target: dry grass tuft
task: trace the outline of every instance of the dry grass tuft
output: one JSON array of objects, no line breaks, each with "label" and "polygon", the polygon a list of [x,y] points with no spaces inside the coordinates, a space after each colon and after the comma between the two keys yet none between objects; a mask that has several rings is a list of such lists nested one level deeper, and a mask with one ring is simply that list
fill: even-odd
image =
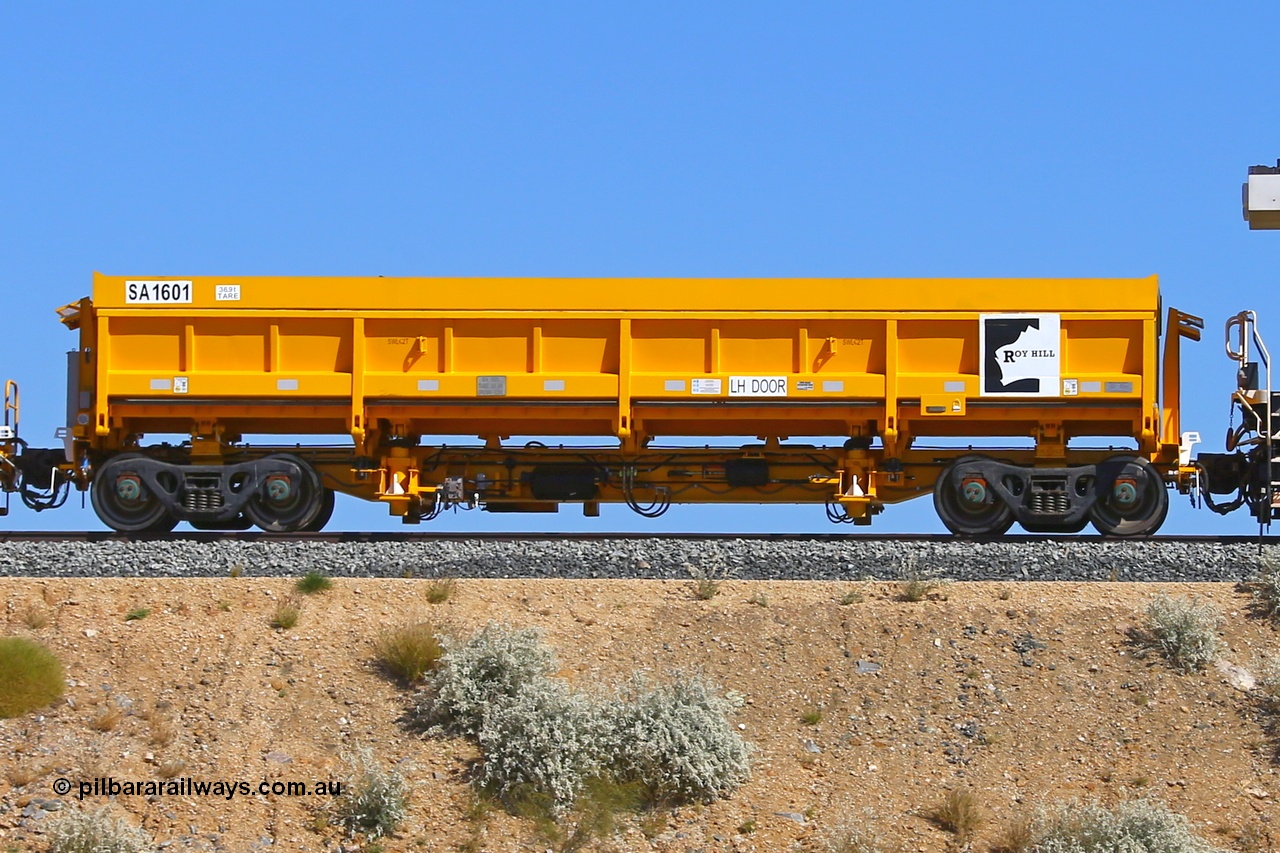
[{"label": "dry grass tuft", "polygon": [[992,853],[1029,853],[1034,847],[1037,835],[1034,822],[1026,817],[1018,817],[1006,825],[1001,839],[993,846]]},{"label": "dry grass tuft", "polygon": [[15,764],[6,772],[6,777],[13,787],[22,787],[43,778],[54,768],[49,764],[19,765]]},{"label": "dry grass tuft", "polygon": [[312,571],[308,572],[296,582],[295,588],[299,593],[309,595],[328,591],[332,588],[333,582],[329,577],[318,571]]},{"label": "dry grass tuft", "polygon": [[169,779],[179,776],[186,768],[186,762],[181,759],[174,758],[160,762],[157,766],[157,775],[164,779]]},{"label": "dry grass tuft", "polygon": [[444,651],[431,624],[424,622],[418,622],[385,631],[377,639],[374,644],[375,655],[380,665],[390,673],[410,684],[415,683],[436,666]]},{"label": "dry grass tuft", "polygon": [[90,722],[90,727],[99,732],[108,732],[114,730],[124,718],[125,714],[124,709],[114,702],[109,702],[104,708],[100,709]]},{"label": "dry grass tuft", "polygon": [[288,598],[278,604],[270,620],[271,627],[281,630],[288,630],[295,627],[299,619],[301,609],[299,603],[292,598]]},{"label": "dry grass tuft", "polygon": [[941,827],[955,835],[958,843],[965,844],[984,820],[983,812],[976,796],[970,789],[954,789],[949,791],[942,803],[929,812],[928,817]]},{"label": "dry grass tuft", "polygon": [[428,602],[434,604],[442,603],[453,597],[457,590],[457,582],[455,578],[448,577],[434,579],[428,584],[425,597]]},{"label": "dry grass tuft", "polygon": [[51,616],[49,610],[31,604],[26,610],[23,616],[23,621],[26,626],[33,630],[39,630],[48,626],[51,620]]},{"label": "dry grass tuft", "polygon": [[149,742],[152,746],[161,747],[169,745],[176,738],[176,728],[172,720],[166,716],[154,715],[150,721],[150,729]]}]

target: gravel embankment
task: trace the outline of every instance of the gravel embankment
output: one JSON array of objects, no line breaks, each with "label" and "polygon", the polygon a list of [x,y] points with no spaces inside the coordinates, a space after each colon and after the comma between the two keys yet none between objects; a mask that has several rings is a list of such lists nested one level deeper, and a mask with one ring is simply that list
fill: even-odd
[{"label": "gravel embankment", "polygon": [[210,542],[0,543],[0,576],[79,577],[224,577],[235,572],[248,576],[296,576],[313,570],[346,577],[607,578],[688,579],[702,571],[718,578],[840,580],[871,578],[891,580],[918,575],[962,580],[1145,581],[1237,581],[1254,574],[1265,558],[1280,560],[1280,548],[1270,545],[1262,558],[1256,544],[1204,544],[1154,541],[1057,543],[1008,541],[999,543],[870,541],[854,538],[841,542],[752,541],[691,542],[674,539],[516,542],[436,541],[418,543]]}]

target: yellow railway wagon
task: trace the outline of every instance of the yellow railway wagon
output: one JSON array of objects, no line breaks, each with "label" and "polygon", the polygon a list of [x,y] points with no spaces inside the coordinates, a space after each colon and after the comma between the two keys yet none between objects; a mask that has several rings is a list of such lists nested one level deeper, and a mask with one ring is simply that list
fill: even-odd
[{"label": "yellow railway wagon", "polygon": [[[204,529],[318,530],[332,510],[334,491],[381,502],[411,523],[461,504],[499,511],[553,511],[570,502],[595,515],[601,502],[622,502],[651,517],[675,503],[819,503],[833,521],[867,522],[886,505],[931,493],[942,519],[956,534],[999,535],[1015,521],[1034,531],[1080,530],[1089,521],[1106,534],[1139,535],[1155,531],[1168,508],[1167,488],[1179,481],[1178,345],[1183,336],[1198,338],[1198,320],[1174,311],[1162,318],[1156,279],[579,279],[230,277],[146,278],[95,275],[93,297],[60,309],[64,324],[80,330],[80,349],[71,355],[67,475],[90,494],[101,519],[117,530],[166,530],[182,519]],[[1077,448],[1083,436],[1114,440],[1128,450]],[[331,436],[333,445],[296,444],[269,436]]]}]

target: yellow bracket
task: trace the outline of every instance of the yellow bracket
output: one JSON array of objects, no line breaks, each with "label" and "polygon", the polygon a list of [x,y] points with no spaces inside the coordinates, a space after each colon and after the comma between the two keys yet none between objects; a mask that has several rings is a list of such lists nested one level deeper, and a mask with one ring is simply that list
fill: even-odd
[{"label": "yellow bracket", "polygon": [[11,427],[14,436],[18,436],[19,412],[19,391],[17,382],[13,380],[7,380],[5,384],[4,401],[4,426]]}]

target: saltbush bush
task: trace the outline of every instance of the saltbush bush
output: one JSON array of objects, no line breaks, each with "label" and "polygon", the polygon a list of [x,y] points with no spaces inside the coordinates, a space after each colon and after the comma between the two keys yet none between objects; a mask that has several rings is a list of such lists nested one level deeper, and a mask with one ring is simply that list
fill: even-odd
[{"label": "saltbush bush", "polygon": [[1097,804],[1065,804],[1043,815],[1035,828],[1035,840],[1029,853],[1152,853],[1219,853],[1219,849],[1194,835],[1186,818],[1171,811],[1161,804],[1146,800],[1123,802],[1112,811]]},{"label": "saltbush bush", "polygon": [[348,770],[343,782],[343,790],[331,805],[333,821],[347,829],[350,834],[363,833],[371,839],[391,833],[406,815],[405,780],[399,773],[385,770],[368,747],[360,747],[342,756]]},{"label": "saltbush bush", "polygon": [[867,815],[867,821],[847,820],[817,835],[809,849],[822,853],[901,853],[901,847],[887,841],[877,832],[869,828],[871,822],[871,815]]},{"label": "saltbush bush", "polygon": [[22,637],[0,637],[0,718],[12,718],[46,706],[60,698],[65,690],[65,679],[61,662],[44,645]]},{"label": "saltbush bush", "polygon": [[550,798],[556,811],[573,802],[588,778],[597,772],[602,754],[603,719],[598,706],[560,681],[543,677],[526,682],[512,697],[501,697],[485,715],[477,739],[484,758],[479,779],[481,785],[502,797],[524,785]]},{"label": "saltbush bush", "polygon": [[474,738],[479,734],[487,712],[504,699],[513,699],[527,684],[547,677],[556,667],[554,654],[542,641],[537,629],[515,629],[491,622],[463,644],[442,636],[445,652],[427,683],[418,711],[422,721],[445,732]]},{"label": "saltbush bush", "polygon": [[1149,645],[1158,650],[1172,665],[1186,672],[1202,671],[1221,655],[1223,644],[1216,633],[1223,620],[1220,611],[1208,601],[1200,603],[1188,598],[1172,598],[1163,594],[1152,601],[1147,610]]},{"label": "saltbush bush", "polygon": [[50,853],[142,853],[153,849],[151,837],[143,830],[132,825],[122,817],[113,817],[108,806],[94,811],[85,811],[79,808],[71,807],[62,812],[60,816],[51,820],[47,830]]},{"label": "saltbush bush", "polygon": [[708,801],[728,794],[749,777],[749,747],[729,718],[742,703],[736,695],[721,695],[711,683],[701,677],[676,674],[668,684],[652,684],[641,676],[633,680],[616,702],[606,705],[606,763],[620,780],[641,782],[655,801],[670,802]]},{"label": "saltbush bush", "polygon": [[1252,599],[1252,611],[1254,615],[1269,619],[1274,622],[1280,622],[1280,565],[1270,560],[1265,560],[1260,564],[1256,574],[1242,585],[1250,592]]},{"label": "saltbush bush", "polygon": [[556,660],[535,629],[518,630],[492,623],[465,642],[442,638],[446,651],[426,681],[417,710],[418,720],[435,732],[473,738],[483,755],[476,782],[514,807],[532,802],[553,815],[563,815],[582,791],[593,785],[614,792],[640,791],[651,803],[705,802],[730,793],[749,776],[749,747],[729,719],[742,702],[736,695],[723,695],[705,678],[677,676],[668,684],[653,684],[640,677],[606,701],[586,696],[552,676]]}]

